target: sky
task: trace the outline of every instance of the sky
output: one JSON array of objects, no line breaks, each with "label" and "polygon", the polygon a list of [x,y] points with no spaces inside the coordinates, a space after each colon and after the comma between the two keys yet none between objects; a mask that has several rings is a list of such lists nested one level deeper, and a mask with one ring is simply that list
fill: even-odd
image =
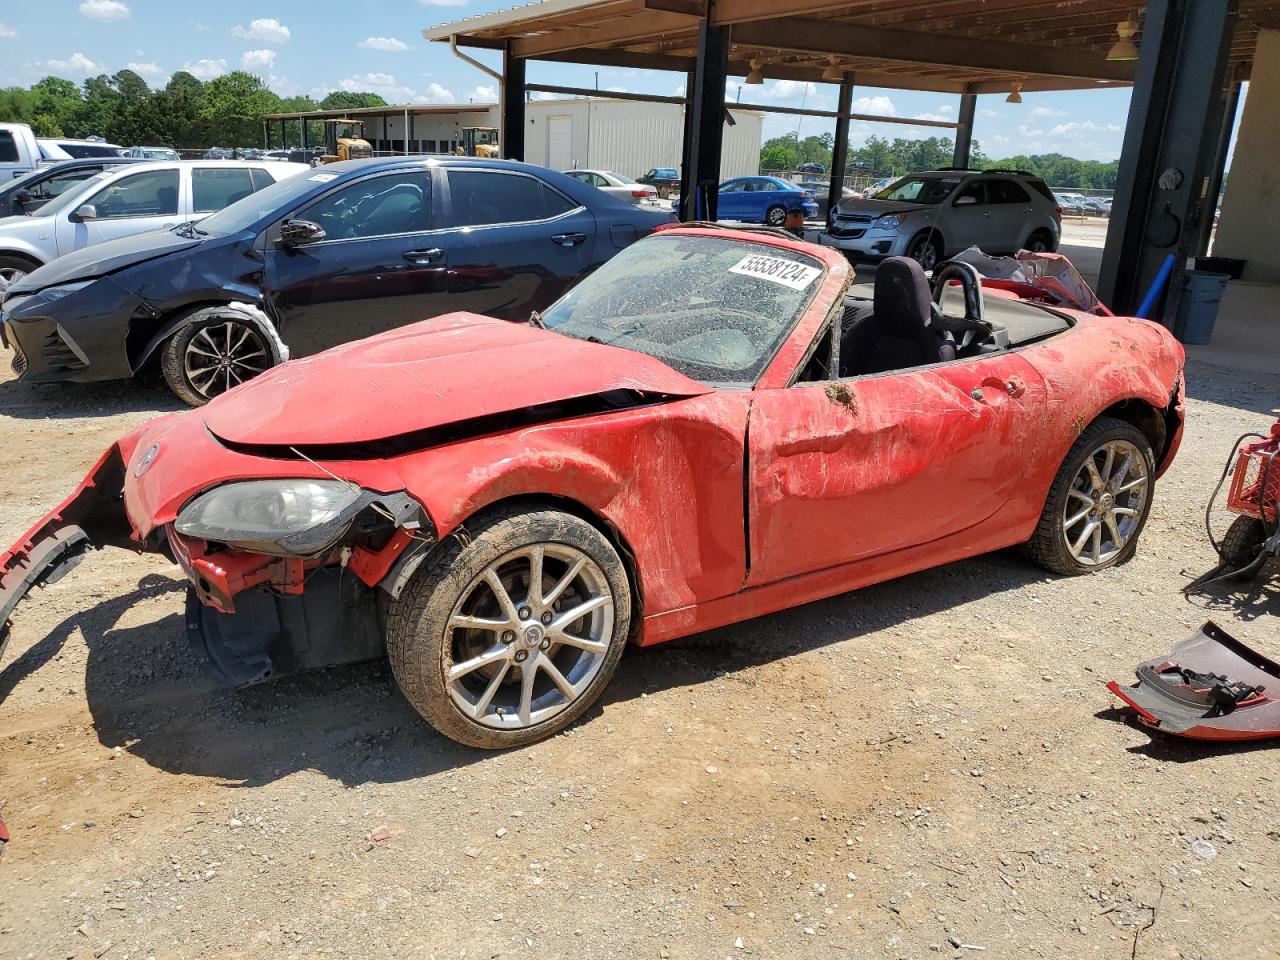
[{"label": "sky", "polygon": [[[464,103],[496,100],[493,80],[478,70],[454,58],[445,44],[429,44],[421,39],[422,28],[512,6],[512,0],[365,0],[357,6],[335,0],[277,3],[260,0],[222,0],[209,4],[164,0],[5,0],[0,6],[0,86],[28,86],[49,73],[79,81],[91,75],[132,68],[153,86],[163,85],[174,70],[185,69],[204,80],[235,69],[253,71],[281,96],[308,94],[319,99],[332,90],[372,91],[393,103]],[[1128,88],[1074,92],[1024,93],[1022,105],[1006,104],[1002,95],[980,96],[974,134],[986,155],[996,159],[1017,154],[1059,152],[1085,159],[1110,160],[1119,157],[1129,98]],[[528,69],[529,82],[667,95],[683,92],[683,77],[673,73],[534,62]],[[917,119],[955,120],[959,96],[858,87],[853,112]],[[741,102],[834,109],[838,90],[832,85],[772,80],[741,89]],[[858,147],[870,136],[897,137],[951,136],[949,129],[853,122],[849,142]],[[802,137],[831,131],[831,120],[766,114],[765,138],[797,130]],[[740,78],[732,79],[726,92],[729,100],[739,99]],[[473,50],[477,57],[499,67],[497,54]]]}]

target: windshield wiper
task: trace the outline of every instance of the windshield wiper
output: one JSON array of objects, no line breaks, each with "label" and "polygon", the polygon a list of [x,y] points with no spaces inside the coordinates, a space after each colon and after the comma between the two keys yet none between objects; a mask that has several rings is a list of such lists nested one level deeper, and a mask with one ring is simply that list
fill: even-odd
[{"label": "windshield wiper", "polygon": [[179,225],[173,228],[173,232],[178,235],[193,239],[197,236],[207,236],[207,232],[198,229],[195,225],[197,221],[193,220]]}]

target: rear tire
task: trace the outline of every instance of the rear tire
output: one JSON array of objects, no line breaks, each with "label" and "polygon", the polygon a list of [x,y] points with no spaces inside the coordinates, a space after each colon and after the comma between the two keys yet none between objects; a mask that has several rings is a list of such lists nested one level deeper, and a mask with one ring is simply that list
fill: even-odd
[{"label": "rear tire", "polygon": [[[1239,570],[1255,560],[1266,538],[1266,531],[1262,521],[1248,516],[1237,516],[1230,525],[1220,544],[1220,560],[1234,570]],[[1260,568],[1242,575],[1234,575],[1228,578],[1236,582],[1249,582],[1256,578]]]},{"label": "rear tire", "polygon": [[787,213],[785,208],[780,205],[773,205],[766,210],[764,221],[767,225],[777,227],[785,226]]},{"label": "rear tire", "polygon": [[1028,251],[1036,253],[1052,253],[1055,249],[1053,239],[1051,234],[1044,230],[1037,230],[1030,235],[1025,246]]},{"label": "rear tire", "polygon": [[275,356],[263,333],[241,314],[216,306],[199,310],[163,344],[160,353],[160,366],[167,385],[174,394],[190,406],[201,406],[227,390],[260,374],[275,364]]},{"label": "rear tire", "polygon": [[595,527],[578,517],[549,509],[499,509],[472,527],[467,545],[452,536],[436,549],[389,612],[386,647],[394,675],[404,696],[437,731],[464,745],[488,749],[518,748],[556,734],[577,720],[606,688],[627,643],[631,619],[631,592],[626,570],[614,546]]},{"label": "rear tire", "polygon": [[1136,551],[1138,540],[1150,513],[1155,475],[1155,459],[1148,439],[1133,424],[1103,416],[1086,428],[1073,444],[1051,486],[1037,529],[1024,548],[1031,560],[1054,573],[1071,576],[1094,572],[1128,561]]}]

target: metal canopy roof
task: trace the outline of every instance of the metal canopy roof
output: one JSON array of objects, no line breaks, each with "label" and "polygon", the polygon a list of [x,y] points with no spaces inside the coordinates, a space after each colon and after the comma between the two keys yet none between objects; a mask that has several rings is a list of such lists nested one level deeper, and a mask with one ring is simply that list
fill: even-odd
[{"label": "metal canopy roof", "polygon": [[[713,0],[712,23],[731,26],[730,73],[743,76],[756,58],[766,78],[818,81],[829,64],[855,74],[858,85],[974,94],[1007,92],[1016,80],[1025,90],[1078,89],[1131,84],[1135,65],[1105,60],[1121,20],[1141,17],[1146,2],[1136,0]],[[699,22],[706,16],[707,0],[544,0],[524,6],[469,18],[423,30],[424,39],[475,47],[506,49],[515,57],[602,65],[687,71],[693,67]],[[1246,80],[1259,27],[1280,27],[1280,0],[1241,0],[1229,77]]]}]

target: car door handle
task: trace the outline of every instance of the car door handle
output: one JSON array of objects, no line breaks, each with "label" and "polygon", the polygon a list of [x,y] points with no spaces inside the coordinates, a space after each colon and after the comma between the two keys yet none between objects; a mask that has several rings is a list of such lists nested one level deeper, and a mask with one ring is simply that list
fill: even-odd
[{"label": "car door handle", "polygon": [[430,248],[432,249],[414,250],[403,252],[403,258],[408,261],[415,263],[426,263],[433,262],[440,259],[444,256],[444,250],[440,248]]},{"label": "car door handle", "polygon": [[551,240],[559,245],[566,246],[574,246],[586,240],[586,233],[561,233],[552,236]]}]

